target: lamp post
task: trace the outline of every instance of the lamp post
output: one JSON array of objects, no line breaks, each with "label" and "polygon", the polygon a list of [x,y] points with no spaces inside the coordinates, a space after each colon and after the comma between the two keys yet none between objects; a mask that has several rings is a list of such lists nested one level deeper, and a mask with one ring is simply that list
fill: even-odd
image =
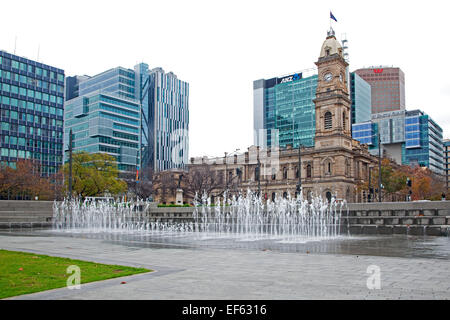
[{"label": "lamp post", "polygon": [[70,129],[69,138],[69,202],[72,198],[72,150],[73,138],[72,129]]},{"label": "lamp post", "polygon": [[297,190],[296,190],[298,195],[300,194],[302,186],[301,183],[301,149],[302,145],[300,144],[299,144],[298,157],[298,177]]},{"label": "lamp post", "polygon": [[[225,154],[225,173],[226,187],[226,191],[228,188],[228,177],[227,160],[228,152],[223,153]],[[241,149],[237,149],[233,151],[228,155],[232,155],[234,153],[239,151]]]},{"label": "lamp post", "polygon": [[372,197],[372,193],[371,178],[371,173],[372,167],[369,166],[369,178],[368,187],[369,185],[368,201],[370,204]]},{"label": "lamp post", "polygon": [[259,145],[257,148],[258,153],[257,154],[257,169],[256,167],[257,172],[258,188],[258,197],[260,196],[261,192],[260,179],[260,175],[261,167],[259,155]]},{"label": "lamp post", "polygon": [[379,202],[382,202],[382,193],[381,186],[382,188],[381,173],[381,143],[380,132],[378,132],[378,147],[379,151],[378,158],[379,171],[378,184],[378,192]]}]

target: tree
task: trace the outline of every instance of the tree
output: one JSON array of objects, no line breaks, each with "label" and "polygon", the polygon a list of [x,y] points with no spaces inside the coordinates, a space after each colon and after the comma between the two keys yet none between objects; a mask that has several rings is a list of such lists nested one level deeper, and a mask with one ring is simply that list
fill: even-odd
[{"label": "tree", "polygon": [[195,197],[195,194],[202,195],[205,193],[209,197],[213,191],[219,192],[220,193],[215,195],[221,195],[225,190],[224,180],[221,172],[212,171],[210,165],[206,164],[200,164],[189,167],[189,172],[185,178],[184,176],[185,184],[185,193],[188,197],[193,198]]},{"label": "tree", "polygon": [[[113,156],[103,153],[98,153],[92,154],[82,151],[73,154],[72,167],[72,171],[73,181],[72,186],[75,193],[83,197],[92,196],[101,196],[108,192],[113,195],[117,195],[126,192],[127,188],[127,184],[122,180],[118,179],[119,171],[115,158]],[[67,162],[64,166],[65,183],[68,188],[69,165]]]},{"label": "tree", "polygon": [[52,183],[49,178],[40,177],[40,165],[37,161],[29,160],[24,160],[20,159],[15,164],[15,168],[12,168],[3,164],[0,167],[0,198],[7,199],[33,199],[37,196],[41,200],[53,200],[55,196]]},{"label": "tree", "polygon": [[[383,158],[381,165],[381,172],[382,194],[382,200],[385,201],[389,200],[392,201],[404,200],[407,193],[406,182],[407,178],[407,174],[402,166],[396,164],[388,158]],[[368,181],[358,185],[358,191],[365,191],[368,195],[371,187],[374,192],[372,200],[377,202],[377,198],[375,192],[379,188],[378,181],[379,174],[378,167],[375,167],[371,173],[371,183],[370,187]]]},{"label": "tree", "polygon": [[413,168],[409,168],[408,173],[410,174],[412,183],[411,189],[412,193],[411,200],[441,200],[441,194],[446,192],[445,183],[443,178],[434,173],[429,169],[424,167],[417,166]]},{"label": "tree", "polygon": [[127,184],[128,188],[128,193],[134,196],[138,197],[142,199],[146,199],[152,195],[153,187],[153,183],[152,179],[153,175],[153,171],[149,166],[139,172],[138,180],[136,180],[136,173],[127,173],[123,175],[124,180]]}]

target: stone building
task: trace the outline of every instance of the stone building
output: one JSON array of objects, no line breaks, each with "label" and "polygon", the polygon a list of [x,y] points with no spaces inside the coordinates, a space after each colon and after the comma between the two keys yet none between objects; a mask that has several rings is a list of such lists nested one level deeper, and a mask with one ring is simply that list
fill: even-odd
[{"label": "stone building", "polygon": [[328,33],[327,37],[322,46],[319,58],[316,64],[318,68],[318,82],[315,101],[316,129],[314,147],[293,148],[289,146],[282,148],[261,149],[255,146],[250,147],[247,152],[232,156],[216,158],[191,158],[189,166],[190,171],[206,164],[219,176],[222,184],[210,193],[213,196],[222,194],[224,187],[232,192],[251,190],[260,192],[266,199],[273,198],[277,195],[285,196],[289,193],[293,196],[296,192],[299,181],[305,196],[320,195],[329,199],[333,196],[339,199],[345,199],[349,202],[361,202],[366,201],[366,195],[364,191],[359,192],[357,186],[368,180],[369,174],[369,167],[377,167],[377,159],[369,154],[367,146],[361,144],[351,136],[351,101],[349,97],[346,68],[348,65],[343,56],[343,50],[332,29]]}]

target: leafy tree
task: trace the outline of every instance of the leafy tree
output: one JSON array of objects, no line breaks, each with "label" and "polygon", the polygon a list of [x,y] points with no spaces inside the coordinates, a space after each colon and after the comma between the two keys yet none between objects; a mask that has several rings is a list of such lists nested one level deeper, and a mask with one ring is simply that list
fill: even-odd
[{"label": "leafy tree", "polygon": [[18,160],[16,163],[16,168],[12,168],[3,164],[0,167],[0,198],[5,199],[33,199],[37,196],[41,200],[50,200],[54,199],[54,187],[49,178],[40,177],[40,166],[38,162],[30,160]]},{"label": "leafy tree", "polygon": [[413,168],[409,168],[408,173],[410,174],[412,183],[411,192],[412,190],[412,200],[440,200],[443,192],[444,194],[446,190],[445,185],[443,178],[433,173],[429,168],[417,166]]},{"label": "leafy tree", "polygon": [[[74,192],[82,197],[93,196],[101,196],[108,192],[113,195],[124,193],[127,189],[127,183],[118,178],[119,172],[115,158],[113,156],[103,153],[98,153],[92,154],[82,151],[73,154],[72,167],[72,172],[73,180],[72,187]],[[65,184],[68,188],[69,162],[64,165]]]},{"label": "leafy tree", "polygon": [[[407,193],[406,183],[407,177],[407,173],[398,165],[393,162],[387,158],[383,158],[381,164],[381,182],[383,187],[382,190],[382,200],[385,201],[404,200]],[[365,191],[368,195],[370,186],[374,192],[372,201],[377,201],[377,196],[374,191],[378,189],[378,182],[379,174],[378,167],[374,167],[371,172],[371,184],[369,187],[369,182],[366,181],[358,186],[359,191]]]}]

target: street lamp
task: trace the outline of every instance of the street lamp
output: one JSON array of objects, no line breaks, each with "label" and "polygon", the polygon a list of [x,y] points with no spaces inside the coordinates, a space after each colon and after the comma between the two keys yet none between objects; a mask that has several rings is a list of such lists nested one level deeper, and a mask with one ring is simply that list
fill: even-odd
[{"label": "street lamp", "polygon": [[301,183],[301,149],[302,145],[300,144],[299,143],[298,158],[298,177],[297,190],[297,194],[300,194],[302,186]]},{"label": "street lamp", "polygon": [[226,187],[226,191],[228,188],[228,177],[227,160],[227,156],[230,155],[231,155],[236,152],[240,151],[240,149],[239,148],[229,153],[227,152],[223,153],[225,154],[225,173]]},{"label": "street lamp", "polygon": [[69,138],[69,202],[72,198],[72,155],[73,151],[72,150],[73,138],[72,129],[70,129]]},{"label": "street lamp", "polygon": [[382,191],[381,170],[381,143],[380,132],[378,132],[378,147],[379,151],[378,158],[379,171],[378,184],[378,190],[379,202],[382,202]]}]

